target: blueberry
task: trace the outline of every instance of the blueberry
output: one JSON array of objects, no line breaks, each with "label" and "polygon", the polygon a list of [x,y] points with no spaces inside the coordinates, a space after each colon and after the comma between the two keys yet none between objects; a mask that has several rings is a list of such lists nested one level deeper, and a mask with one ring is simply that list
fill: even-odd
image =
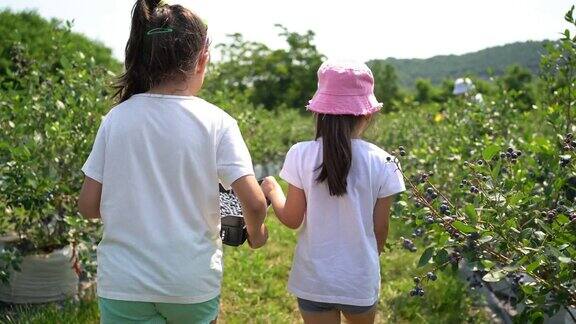
[{"label": "blueberry", "polygon": [[428,272],[427,274],[427,278],[432,281],[438,280],[437,279],[437,278],[436,274],[432,272]]},{"label": "blueberry", "polygon": [[478,232],[474,232],[469,234],[469,238],[472,240],[476,240],[480,238],[480,234]]},{"label": "blueberry", "polygon": [[415,284],[419,284],[420,282],[420,278],[418,277],[414,277],[413,280]]}]

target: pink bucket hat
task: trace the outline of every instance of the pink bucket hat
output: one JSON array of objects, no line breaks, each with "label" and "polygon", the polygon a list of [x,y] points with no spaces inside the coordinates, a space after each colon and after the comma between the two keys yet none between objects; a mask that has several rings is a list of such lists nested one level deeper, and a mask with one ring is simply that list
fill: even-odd
[{"label": "pink bucket hat", "polygon": [[307,109],[314,112],[324,114],[341,115],[345,114],[352,115],[369,115],[381,109],[383,103],[379,103],[374,94],[374,79],[371,70],[364,63],[344,62],[332,61],[328,60],[321,65],[318,71],[318,88],[314,96],[309,102]]}]

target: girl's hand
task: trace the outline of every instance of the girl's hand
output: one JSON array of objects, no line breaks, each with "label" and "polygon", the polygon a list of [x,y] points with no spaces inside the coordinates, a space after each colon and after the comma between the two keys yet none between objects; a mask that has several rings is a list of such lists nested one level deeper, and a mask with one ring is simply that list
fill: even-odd
[{"label": "girl's hand", "polygon": [[271,195],[272,196],[277,192],[282,192],[282,190],[279,184],[276,179],[272,176],[267,176],[269,177],[264,178],[261,184],[261,187],[263,192],[266,197],[266,198],[271,199]]},{"label": "girl's hand", "polygon": [[248,227],[248,242],[249,246],[253,249],[257,249],[263,246],[264,246],[267,241],[268,237],[268,232],[267,227],[263,223],[260,228],[255,231],[251,231]]}]

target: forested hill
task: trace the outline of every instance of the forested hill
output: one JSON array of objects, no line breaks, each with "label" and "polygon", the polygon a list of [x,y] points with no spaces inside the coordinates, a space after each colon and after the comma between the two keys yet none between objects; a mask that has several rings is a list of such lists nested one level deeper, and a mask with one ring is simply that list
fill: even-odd
[{"label": "forested hill", "polygon": [[425,59],[402,59],[390,58],[383,60],[372,60],[368,62],[369,66],[390,64],[395,68],[400,84],[406,87],[413,87],[417,78],[428,79],[436,84],[440,83],[445,78],[454,78],[467,75],[472,75],[487,78],[489,68],[496,75],[502,74],[508,66],[517,64],[526,68],[537,74],[539,67],[540,56],[544,51],[544,45],[550,41],[528,41],[526,42],[518,42],[489,48],[475,52],[461,55],[443,55]]}]

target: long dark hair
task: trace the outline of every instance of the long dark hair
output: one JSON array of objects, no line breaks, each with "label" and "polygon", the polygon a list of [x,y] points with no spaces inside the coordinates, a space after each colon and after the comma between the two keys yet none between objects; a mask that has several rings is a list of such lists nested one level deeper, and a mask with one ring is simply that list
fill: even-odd
[{"label": "long dark hair", "polygon": [[118,80],[114,87],[116,91],[115,97],[118,102],[123,102],[135,94],[145,92],[169,78],[186,78],[186,75],[196,68],[200,56],[207,48],[207,27],[197,15],[180,5],[168,5],[158,0],[138,0],[133,7],[130,37],[125,48],[125,71]]},{"label": "long dark hair", "polygon": [[338,115],[318,114],[316,125],[316,139],[321,138],[323,145],[323,163],[316,169],[321,171],[315,180],[320,183],[327,181],[329,191],[331,196],[343,196],[347,191],[347,177],[351,167],[352,161],[352,147],[351,143],[352,137],[363,117],[351,115]]}]

